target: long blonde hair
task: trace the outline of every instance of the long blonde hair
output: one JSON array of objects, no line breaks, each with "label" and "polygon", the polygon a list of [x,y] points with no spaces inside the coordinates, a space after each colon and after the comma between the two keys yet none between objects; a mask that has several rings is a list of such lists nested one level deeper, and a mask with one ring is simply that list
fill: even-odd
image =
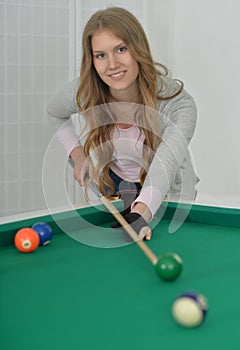
[{"label": "long blonde hair", "polygon": [[104,10],[97,11],[88,21],[84,29],[82,37],[82,58],[80,74],[80,84],[77,92],[76,99],[80,114],[84,115],[86,123],[89,128],[89,132],[84,145],[85,156],[88,157],[92,151],[95,151],[97,158],[97,163],[96,167],[91,166],[90,177],[96,179],[99,184],[100,191],[105,195],[108,188],[113,193],[114,184],[109,175],[109,170],[113,149],[111,141],[111,137],[114,126],[114,121],[112,118],[111,113],[107,113],[108,108],[104,108],[104,122],[100,125],[96,125],[96,120],[99,116],[93,113],[89,113],[92,107],[109,104],[110,100],[109,86],[105,84],[98,75],[94,67],[91,42],[94,34],[98,29],[107,29],[114,33],[115,36],[123,40],[132,57],[138,62],[139,72],[137,79],[138,93],[139,99],[138,103],[146,107],[138,121],[140,129],[144,132],[145,138],[143,150],[143,163],[141,171],[139,175],[141,184],[143,183],[153,156],[149,154],[154,154],[161,141],[160,132],[160,125],[156,126],[156,118],[151,117],[150,110],[157,110],[157,101],[174,97],[182,90],[183,84],[179,86],[179,90],[169,96],[161,96],[164,86],[161,76],[168,75],[168,70],[164,65],[154,62],[151,53],[150,47],[145,33],[140,23],[135,16],[125,9],[117,7],[111,7]]}]

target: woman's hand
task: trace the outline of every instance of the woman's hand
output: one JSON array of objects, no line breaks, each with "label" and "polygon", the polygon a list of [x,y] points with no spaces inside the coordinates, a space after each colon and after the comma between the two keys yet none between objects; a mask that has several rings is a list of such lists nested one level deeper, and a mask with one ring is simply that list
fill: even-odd
[{"label": "woman's hand", "polygon": [[79,146],[75,148],[74,148],[70,155],[71,159],[73,160],[74,166],[73,172],[73,176],[80,186],[84,186],[85,184],[85,180],[89,172],[89,166],[87,158],[85,157],[83,147]]},{"label": "woman's hand", "polygon": [[[123,216],[126,221],[133,229],[138,235],[138,237],[142,240],[149,240],[151,239],[152,231],[149,225],[148,224],[140,214],[131,212],[124,215]],[[111,226],[111,227],[116,229],[118,228],[122,228],[122,225],[118,222],[114,222]],[[132,241],[132,239],[128,234],[124,234],[125,240],[128,241]]]},{"label": "woman's hand", "polygon": [[[134,207],[131,212],[129,212],[123,215],[124,218],[131,226],[136,232],[141,240],[150,240],[152,236],[152,231],[150,227],[147,222],[151,219],[151,213],[147,206],[143,203],[142,202],[138,202]],[[115,222],[110,226],[113,228],[120,228],[122,227],[120,223],[119,222]],[[125,237],[127,241],[131,241],[131,237],[130,239],[127,234]]]},{"label": "woman's hand", "polygon": [[[152,217],[151,213],[149,209],[145,204],[141,202],[137,202],[134,206],[131,211],[131,213],[136,213],[140,215],[146,222],[148,222],[150,221]],[[150,240],[152,235],[152,231],[150,227],[148,226],[147,225],[147,229],[142,231],[139,235],[141,239]]]}]

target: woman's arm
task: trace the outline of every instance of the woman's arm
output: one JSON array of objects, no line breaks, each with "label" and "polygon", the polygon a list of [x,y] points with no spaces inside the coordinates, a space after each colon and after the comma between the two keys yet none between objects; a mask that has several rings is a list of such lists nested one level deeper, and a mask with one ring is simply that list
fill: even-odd
[{"label": "woman's arm", "polygon": [[66,85],[61,91],[56,94],[48,104],[47,109],[47,114],[50,121],[54,126],[58,137],[63,144],[66,151],[69,156],[73,149],[79,146],[79,141],[74,127],[71,118],[72,115],[77,113],[78,109],[76,101],[76,94],[78,87],[79,83],[79,79],[76,79]]},{"label": "woman's arm", "polygon": [[193,195],[194,189],[197,181],[195,181],[197,178],[191,166],[191,162],[188,147],[189,143],[192,138],[196,126],[197,114],[197,109],[195,103],[190,95],[184,90],[179,95],[169,100],[161,101],[159,109],[159,117],[161,118],[162,128],[162,141],[157,150],[149,169],[148,174],[144,183],[140,194],[133,204],[132,208],[136,208],[135,206],[140,202],[145,204],[148,208],[153,216],[161,204],[174,182],[177,173],[184,163],[185,171],[190,178],[189,185],[191,188],[185,189],[183,187],[183,192],[187,190],[189,191],[189,196]]},{"label": "woman's arm", "polygon": [[71,115],[76,114],[78,111],[76,100],[76,95],[79,83],[79,79],[76,79],[71,82],[67,84],[64,88],[53,97],[48,104],[47,108],[47,112],[50,122],[54,124],[57,130],[61,126],[68,120],[70,119]]},{"label": "woman's arm", "polygon": [[68,156],[72,159],[74,167],[73,171],[73,175],[77,182],[82,186],[86,183],[84,180],[88,172],[88,163],[84,154],[83,147],[80,145],[79,140],[72,122],[71,115],[78,113],[78,109],[76,101],[76,94],[79,84],[79,79],[76,79],[68,84],[56,95],[53,98],[49,103],[47,109],[48,117],[50,122],[54,124],[59,139],[63,144]]}]

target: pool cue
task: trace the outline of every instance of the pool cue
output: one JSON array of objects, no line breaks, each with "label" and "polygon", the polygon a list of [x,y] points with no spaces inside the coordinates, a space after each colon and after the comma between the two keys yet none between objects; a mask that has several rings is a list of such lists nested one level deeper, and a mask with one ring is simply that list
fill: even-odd
[{"label": "pool cue", "polygon": [[[95,182],[90,182],[89,186],[95,195],[99,198],[102,203],[121,225],[125,230],[130,237],[136,242],[139,247],[151,262],[154,265],[156,265],[158,258],[148,246],[141,240],[140,240],[138,235],[136,232],[119,212],[111,202],[110,200],[109,200],[104,196],[102,194],[99,190]],[[73,167],[74,165],[72,159],[69,159],[69,164]],[[85,184],[88,180],[88,176],[87,175],[85,178]],[[142,230],[144,229],[143,227]]]},{"label": "pool cue", "polygon": [[[102,203],[115,218],[121,225],[127,233],[137,244],[143,252],[146,255],[153,265],[156,265],[158,258],[148,246],[141,240],[140,240],[138,235],[134,229],[131,226],[119,212],[112,203],[111,201],[101,194],[95,183],[91,182],[89,186],[93,192],[95,194],[96,194]],[[144,229],[143,227],[142,230]]]}]

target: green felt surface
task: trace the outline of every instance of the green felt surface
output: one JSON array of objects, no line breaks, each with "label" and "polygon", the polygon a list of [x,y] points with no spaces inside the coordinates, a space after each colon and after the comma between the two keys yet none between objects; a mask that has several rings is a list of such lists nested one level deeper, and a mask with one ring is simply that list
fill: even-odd
[{"label": "green felt surface", "polygon": [[[165,282],[159,279],[153,266],[136,244],[131,244],[118,248],[98,248],[79,243],[59,230],[54,236],[52,241],[47,247],[40,247],[34,253],[28,254],[19,253],[13,245],[8,243],[12,234],[7,224],[1,234],[6,236],[0,249],[0,338],[1,350],[21,350],[80,349],[89,350],[102,349],[109,350],[136,349],[140,350],[159,349],[207,349],[230,350],[239,349],[240,339],[240,304],[239,300],[240,290],[240,229],[238,225],[234,226],[219,225],[197,222],[195,214],[193,222],[187,221],[173,234],[168,234],[169,220],[163,219],[154,229],[152,240],[147,243],[156,255],[169,251],[178,253],[183,261],[183,270],[181,276],[174,282]],[[209,299],[210,308],[206,320],[200,327],[193,329],[186,329],[176,324],[171,315],[171,308],[174,298],[180,294],[190,290],[201,292]],[[82,228],[86,234],[94,229],[98,231],[98,226]],[[105,216],[103,226],[108,228],[109,224]]]}]

